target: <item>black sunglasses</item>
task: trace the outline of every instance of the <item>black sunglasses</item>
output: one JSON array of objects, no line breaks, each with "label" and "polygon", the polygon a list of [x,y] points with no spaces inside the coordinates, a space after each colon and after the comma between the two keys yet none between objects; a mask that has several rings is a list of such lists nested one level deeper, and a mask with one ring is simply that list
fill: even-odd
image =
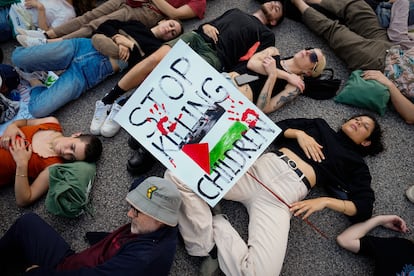
[{"label": "black sunglasses", "polygon": [[130,204],[130,209],[132,209],[134,217],[137,217],[139,213],[142,213],[140,211],[131,205]]},{"label": "black sunglasses", "polygon": [[313,71],[315,71],[318,64],[318,57],[315,51],[314,52],[314,48],[308,47],[309,48],[305,48],[305,50],[311,50],[311,52],[309,56],[310,58],[310,60],[313,64],[314,62],[314,66],[312,70]]}]

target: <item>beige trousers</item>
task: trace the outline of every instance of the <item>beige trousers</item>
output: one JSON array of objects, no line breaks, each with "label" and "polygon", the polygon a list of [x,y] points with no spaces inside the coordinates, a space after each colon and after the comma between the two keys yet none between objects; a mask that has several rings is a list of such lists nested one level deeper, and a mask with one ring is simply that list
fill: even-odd
[{"label": "beige trousers", "polygon": [[94,31],[98,28],[99,25],[108,20],[118,20],[123,21],[136,20],[141,22],[148,27],[152,27],[165,17],[147,6],[151,4],[148,4],[138,8],[133,8],[125,4],[125,0],[108,0],[94,9],[63,24],[53,29],[56,36],[65,39],[80,37],[90,37]]},{"label": "beige trousers", "polygon": [[[186,249],[191,256],[207,256],[210,250],[217,244],[219,264],[222,271],[227,275],[279,275],[283,262],[287,245],[291,214],[286,206],[248,174],[244,175],[223,198],[242,203],[246,208],[249,215],[248,231],[249,235],[247,245],[230,223],[221,214],[213,217],[208,204],[194,193],[168,170],[164,176],[176,184],[181,193],[183,201],[179,216],[179,228],[185,242]],[[265,153],[248,170],[289,204],[301,200],[307,195],[308,191],[306,187],[295,172],[289,168],[285,162],[277,157],[275,153]]]}]

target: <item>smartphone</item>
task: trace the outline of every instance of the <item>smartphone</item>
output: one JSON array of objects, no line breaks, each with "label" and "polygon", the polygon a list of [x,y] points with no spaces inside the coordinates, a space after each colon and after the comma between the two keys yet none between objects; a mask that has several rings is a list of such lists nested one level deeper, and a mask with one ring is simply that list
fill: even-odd
[{"label": "smartphone", "polygon": [[255,75],[243,74],[234,78],[235,81],[238,86],[241,86],[248,83],[256,80],[260,78],[259,77]]}]

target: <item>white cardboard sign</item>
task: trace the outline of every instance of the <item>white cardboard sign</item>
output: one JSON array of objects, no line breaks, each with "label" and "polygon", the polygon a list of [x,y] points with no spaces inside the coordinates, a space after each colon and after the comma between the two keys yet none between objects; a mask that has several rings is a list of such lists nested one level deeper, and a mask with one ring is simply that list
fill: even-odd
[{"label": "white cardboard sign", "polygon": [[274,123],[251,102],[240,93],[234,85],[205,61],[180,39],[170,51],[133,94],[114,119],[180,179],[211,206],[216,204],[246,171],[281,131]]}]

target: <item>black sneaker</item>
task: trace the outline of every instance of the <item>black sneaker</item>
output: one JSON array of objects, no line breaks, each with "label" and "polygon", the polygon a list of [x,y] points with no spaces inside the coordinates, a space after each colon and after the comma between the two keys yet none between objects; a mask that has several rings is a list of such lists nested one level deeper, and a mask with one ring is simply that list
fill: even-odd
[{"label": "black sneaker", "polygon": [[127,168],[128,172],[134,175],[141,174],[143,174],[149,171],[153,166],[156,162],[156,160],[147,150],[142,147],[139,147],[134,154],[128,161],[127,164]]},{"label": "black sneaker", "polygon": [[136,150],[138,150],[143,147],[141,145],[133,136],[129,136],[128,141],[128,145],[131,149]]}]

